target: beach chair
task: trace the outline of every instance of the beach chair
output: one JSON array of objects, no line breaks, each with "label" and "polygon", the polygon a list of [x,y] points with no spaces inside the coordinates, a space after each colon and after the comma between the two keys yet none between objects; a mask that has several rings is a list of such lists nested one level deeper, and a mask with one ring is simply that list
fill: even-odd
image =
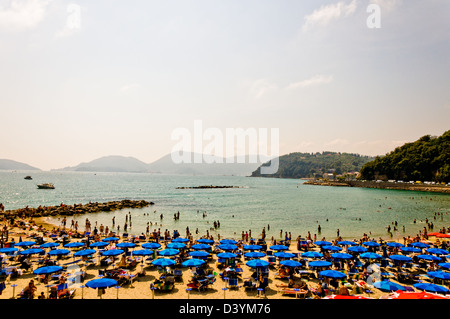
[{"label": "beach chair", "polygon": [[284,288],[277,291],[283,295],[292,295],[296,297],[294,298],[305,298],[308,292],[307,290],[303,290],[291,288]]},{"label": "beach chair", "polygon": [[268,256],[268,259],[269,265],[275,265],[276,263],[276,257],[274,256]]},{"label": "beach chair", "polygon": [[245,280],[243,286],[245,290],[251,290],[256,289],[257,286],[256,281],[255,281],[251,278],[247,279],[249,280]]},{"label": "beach chair", "polygon": [[174,272],[174,277],[177,281],[178,280],[182,279],[182,270],[180,269],[175,269]]},{"label": "beach chair", "polygon": [[227,284],[228,288],[239,288],[240,286],[238,284],[238,278],[229,278]]}]

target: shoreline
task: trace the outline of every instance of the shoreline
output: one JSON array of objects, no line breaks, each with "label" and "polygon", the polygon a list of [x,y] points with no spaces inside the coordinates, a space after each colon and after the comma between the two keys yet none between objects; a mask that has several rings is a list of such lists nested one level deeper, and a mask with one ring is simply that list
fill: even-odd
[{"label": "shoreline", "polygon": [[[227,286],[227,282],[217,275],[213,286],[205,291],[186,291],[187,285],[191,278],[192,274],[189,268],[181,267],[182,277],[180,281],[176,281],[173,291],[163,292],[152,292],[149,284],[162,275],[155,266],[138,262],[135,268],[130,269],[130,273],[134,275],[135,280],[129,284],[125,284],[118,289],[107,288],[101,299],[198,299],[203,300],[224,298],[224,290],[226,287],[226,299],[252,299],[259,298],[256,290],[248,291],[243,288],[243,279],[250,277],[253,270],[246,265],[246,261],[242,256],[237,262],[241,265],[243,272],[237,289],[231,289]],[[10,233],[10,238],[14,238],[15,242],[29,240],[33,238],[42,236],[44,242],[60,241],[62,228],[47,222],[47,217],[30,217],[26,219],[15,219],[15,226],[9,227]],[[12,285],[17,285],[14,290],[15,297],[27,285],[30,279],[34,279],[37,287],[36,297],[42,293],[47,294],[48,290],[47,285],[36,280],[37,276],[29,272],[27,272],[17,278],[6,281],[6,288],[0,296],[0,299],[10,299],[13,292]],[[287,284],[287,278],[281,278],[277,275],[279,268],[275,265],[270,267],[268,278],[269,284],[264,299],[277,299],[298,300],[296,295],[283,293],[282,286]],[[77,265],[85,272],[85,282],[97,278],[103,269],[108,270],[116,269],[117,265],[113,263],[105,267],[99,264],[100,256],[98,254],[94,265],[85,267],[82,263]],[[319,279],[310,276],[306,279],[301,276],[295,275],[294,283],[306,282],[309,297],[315,298],[310,293],[316,290],[320,284]],[[99,299],[98,291],[94,289],[77,287],[73,299]],[[349,278],[349,288],[352,294],[377,299],[385,297],[388,293],[372,288],[373,294],[357,293],[359,290]],[[218,258],[214,252],[211,259],[207,264],[207,269],[218,274],[224,270],[218,268]],[[305,251],[297,249],[297,242],[294,238],[289,244],[289,253],[302,253]],[[61,265],[71,263],[76,258],[69,255],[71,257],[63,257],[57,262]],[[139,249],[144,242],[151,241],[149,238],[143,241],[139,241],[134,249]],[[80,241],[78,236],[73,237],[69,235],[69,242],[76,242]],[[319,251],[318,246],[312,245],[307,251]],[[131,238],[124,238],[118,235],[120,242],[129,242]],[[96,240],[101,240],[107,237],[107,233],[99,236]],[[166,248],[167,242],[160,241],[162,246],[160,249]],[[436,237],[431,237],[429,243],[436,243]],[[191,234],[193,241],[202,237]],[[273,244],[270,240],[266,240],[268,248]],[[145,275],[140,277],[139,272],[145,269]],[[52,236],[56,228],[57,238]],[[330,243],[338,239],[329,238]],[[403,242],[391,238],[392,242]],[[66,232],[70,232],[70,228],[65,227]],[[41,266],[34,264],[34,269]],[[71,248],[72,252],[80,250]],[[107,249],[115,249],[109,245]],[[36,260],[33,256],[29,259]],[[5,220],[0,223],[5,224]],[[277,239],[277,244],[281,243]],[[440,241],[447,239],[441,238]],[[242,245],[249,243],[243,242]]]},{"label": "shoreline", "polygon": [[312,180],[308,180],[303,183],[305,185],[332,186],[345,187],[374,188],[378,189],[399,190],[404,190],[424,192],[429,192],[445,194],[450,194],[450,186],[443,185],[421,184],[398,183],[390,182],[383,182],[361,181],[326,181]]}]

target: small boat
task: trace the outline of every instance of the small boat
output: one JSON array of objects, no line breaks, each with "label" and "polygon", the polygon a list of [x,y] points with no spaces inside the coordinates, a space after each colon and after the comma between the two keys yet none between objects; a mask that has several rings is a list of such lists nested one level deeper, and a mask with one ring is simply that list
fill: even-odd
[{"label": "small boat", "polygon": [[40,189],[55,189],[55,186],[51,183],[45,183],[43,184],[39,184],[36,186]]},{"label": "small boat", "polygon": [[31,176],[27,176],[23,178],[27,180],[32,180],[32,177]]}]

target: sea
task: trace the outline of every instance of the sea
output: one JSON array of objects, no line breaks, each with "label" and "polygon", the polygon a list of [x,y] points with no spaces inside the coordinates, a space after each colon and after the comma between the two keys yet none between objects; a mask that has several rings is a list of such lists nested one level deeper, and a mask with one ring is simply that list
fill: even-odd
[{"label": "sea", "polygon": [[[415,235],[433,222],[434,231],[450,226],[450,195],[446,194],[412,191],[305,185],[303,180],[236,176],[196,176],[135,173],[73,172],[41,171],[0,171],[0,201],[6,210],[13,209],[64,204],[84,204],[90,202],[105,202],[127,199],[152,201],[154,205],[139,209],[127,209],[116,211],[75,215],[67,217],[67,227],[73,221],[78,221],[79,229],[83,230],[87,217],[93,227],[103,225],[112,228],[112,218],[115,217],[115,232],[118,224],[122,233],[127,216],[132,220],[128,224],[128,233],[138,235],[146,232],[148,224],[151,232],[155,229],[177,231],[184,237],[188,228],[197,238],[208,233],[215,237],[240,239],[242,232],[251,232],[251,237],[258,238],[265,226],[266,239],[284,239],[285,233],[291,233],[292,238],[305,237],[308,233],[320,239],[334,240],[338,231],[341,237],[348,239],[360,238],[365,234],[374,239],[396,240]],[[180,189],[176,187],[195,187],[204,185],[227,186],[238,186],[234,188],[196,189]],[[38,189],[37,184],[49,182],[55,185],[55,190]],[[57,226],[61,225],[62,219],[58,217],[50,217],[47,221]],[[23,179],[27,175],[32,175],[32,180]],[[214,227],[214,222],[219,222],[221,227]],[[392,235],[386,231],[390,225]],[[179,211],[179,219],[173,218]]]}]

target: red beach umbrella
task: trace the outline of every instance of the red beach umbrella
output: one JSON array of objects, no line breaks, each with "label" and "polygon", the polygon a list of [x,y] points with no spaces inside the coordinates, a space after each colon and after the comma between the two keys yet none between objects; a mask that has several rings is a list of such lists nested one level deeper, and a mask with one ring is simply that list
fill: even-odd
[{"label": "red beach umbrella", "polygon": [[426,291],[418,292],[410,292],[396,291],[391,295],[389,299],[450,299],[447,297],[445,297],[437,294],[425,292]]}]

